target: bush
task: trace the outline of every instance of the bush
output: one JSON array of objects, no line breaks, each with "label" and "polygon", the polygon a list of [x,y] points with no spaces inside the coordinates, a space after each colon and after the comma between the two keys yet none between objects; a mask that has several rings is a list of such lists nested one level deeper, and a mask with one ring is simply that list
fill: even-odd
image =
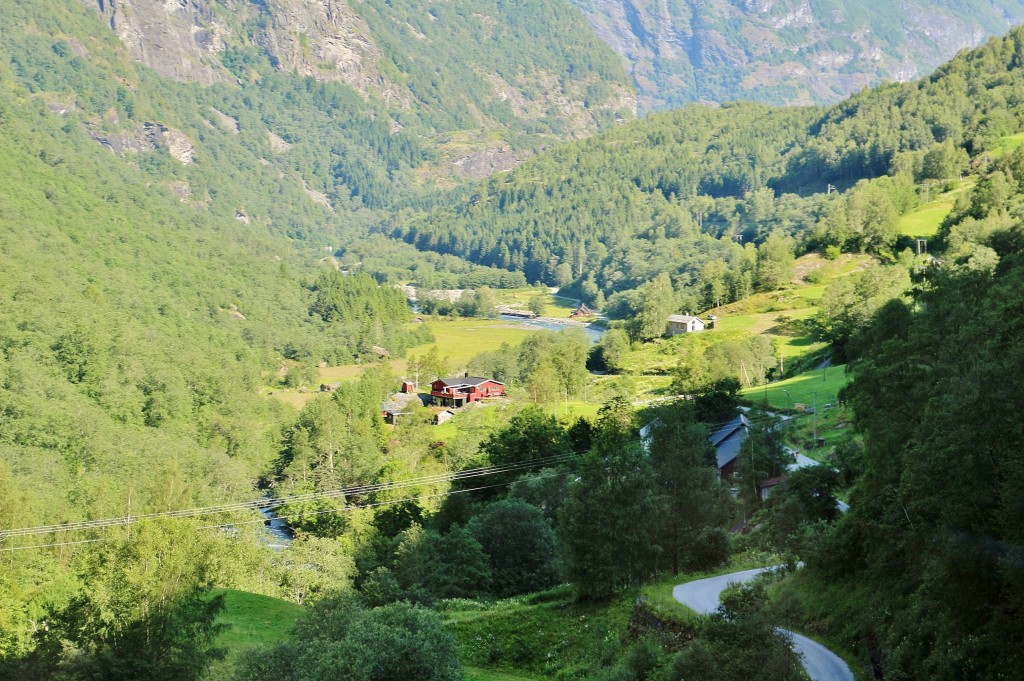
[{"label": "bush", "polygon": [[686,558],[685,567],[689,570],[708,570],[723,564],[729,558],[731,551],[730,539],[727,532],[721,528],[707,528],[699,534]]}]

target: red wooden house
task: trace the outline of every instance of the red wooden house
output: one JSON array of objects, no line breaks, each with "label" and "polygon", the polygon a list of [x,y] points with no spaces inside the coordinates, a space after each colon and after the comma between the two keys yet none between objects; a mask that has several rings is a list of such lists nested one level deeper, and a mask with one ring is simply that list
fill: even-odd
[{"label": "red wooden house", "polygon": [[468,376],[445,379],[439,379],[432,382],[430,395],[433,403],[440,406],[459,408],[471,402],[476,402],[486,398],[501,397],[505,395],[504,385],[500,382],[492,379],[477,377],[472,377]]}]

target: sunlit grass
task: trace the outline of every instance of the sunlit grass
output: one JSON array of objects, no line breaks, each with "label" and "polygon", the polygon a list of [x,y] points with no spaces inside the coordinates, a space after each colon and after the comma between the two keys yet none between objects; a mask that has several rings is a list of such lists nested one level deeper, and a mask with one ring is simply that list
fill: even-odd
[{"label": "sunlit grass", "polygon": [[268,596],[230,589],[218,589],[213,593],[225,595],[225,608],[218,616],[217,623],[229,626],[217,636],[216,644],[227,649],[227,655],[224,660],[214,663],[204,678],[213,681],[229,680],[240,657],[251,647],[270,645],[284,640],[304,608],[297,604]]},{"label": "sunlit grass", "polygon": [[799,404],[811,407],[815,402],[820,407],[827,403],[836,404],[838,392],[850,382],[851,376],[846,370],[846,365],[837,365],[822,369],[817,369],[765,386],[757,386],[740,391],[741,396],[758,405],[766,403],[773,409],[787,410]]}]

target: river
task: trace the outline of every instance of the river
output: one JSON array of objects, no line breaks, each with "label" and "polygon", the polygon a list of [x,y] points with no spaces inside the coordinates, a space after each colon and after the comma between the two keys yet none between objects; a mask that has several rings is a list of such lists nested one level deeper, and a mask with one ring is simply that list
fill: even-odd
[{"label": "river", "polygon": [[286,549],[291,543],[293,539],[293,534],[285,520],[276,517],[272,509],[263,507],[258,510],[266,519],[264,526],[266,534],[266,542],[269,547],[278,550]]},{"label": "river", "polygon": [[559,331],[570,328],[582,328],[592,344],[599,341],[605,329],[593,324],[586,324],[574,320],[555,318],[540,318],[530,319],[509,315],[501,314],[500,319],[513,322],[526,328],[535,328],[554,331]]}]

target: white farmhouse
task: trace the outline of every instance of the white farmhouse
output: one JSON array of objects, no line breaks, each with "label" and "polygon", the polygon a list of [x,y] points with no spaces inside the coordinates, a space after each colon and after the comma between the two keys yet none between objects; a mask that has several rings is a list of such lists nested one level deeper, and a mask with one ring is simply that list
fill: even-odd
[{"label": "white farmhouse", "polygon": [[668,317],[667,326],[667,336],[673,336],[685,333],[698,332],[705,330],[705,322],[698,317],[687,315],[672,315]]}]

